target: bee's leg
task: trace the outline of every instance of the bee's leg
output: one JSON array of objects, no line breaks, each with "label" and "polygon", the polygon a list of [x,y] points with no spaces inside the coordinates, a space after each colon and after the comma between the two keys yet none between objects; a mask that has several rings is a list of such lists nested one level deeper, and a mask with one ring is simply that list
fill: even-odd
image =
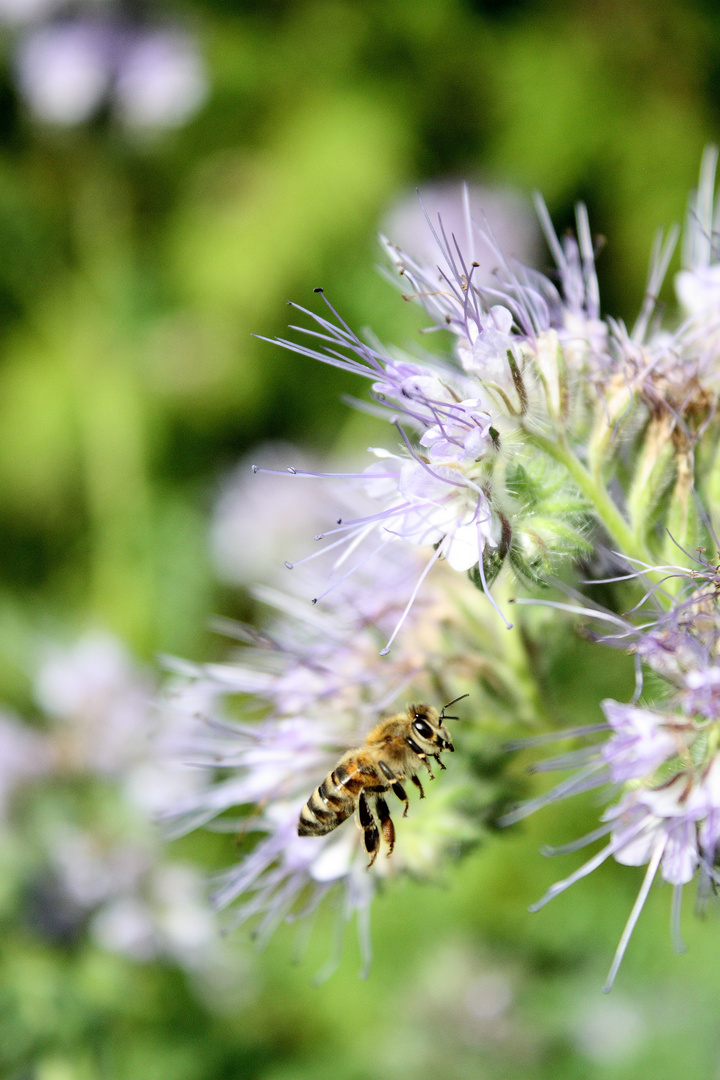
[{"label": "bee's leg", "polygon": [[417,776],[413,775],[411,779],[414,785],[419,789],[420,793],[420,797],[421,799],[425,798],[424,790],[421,782]]},{"label": "bee's leg", "polygon": [[405,805],[404,806],[403,817],[407,817],[409,806],[409,801],[404,788],[398,781],[392,784],[393,792],[399,800],[403,801]]},{"label": "bee's leg", "polygon": [[426,754],[422,750],[421,748],[412,738],[408,737],[405,741],[410,748],[420,759],[425,765],[429,773],[431,780],[435,778]]},{"label": "bee's leg", "polygon": [[387,803],[380,794],[376,799],[375,807],[379,818],[382,834],[387,844],[389,849],[387,853],[388,857],[392,854],[395,842],[395,831]]},{"label": "bee's leg", "polygon": [[441,770],[445,770],[447,768],[441,760],[439,754],[434,754],[436,755],[432,755],[439,766],[440,766]]},{"label": "bee's leg", "polygon": [[366,797],[365,792],[361,792],[358,805],[360,824],[364,831],[364,841],[366,850],[370,856],[370,860],[367,869],[371,867],[376,859],[380,844],[380,835],[369,807]]}]

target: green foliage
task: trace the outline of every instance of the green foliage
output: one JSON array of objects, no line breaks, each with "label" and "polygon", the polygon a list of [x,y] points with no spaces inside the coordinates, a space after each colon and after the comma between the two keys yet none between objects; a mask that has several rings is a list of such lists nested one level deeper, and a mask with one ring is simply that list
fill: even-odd
[{"label": "green foliage", "polygon": [[[507,559],[512,569],[522,583],[544,587],[547,578],[569,557],[575,559],[592,552],[592,545],[588,538],[588,503],[572,486],[563,470],[543,456],[524,457],[519,456],[508,464],[505,477],[506,491],[511,500],[507,513],[502,515],[502,535],[496,547],[486,547],[483,558],[483,569],[487,585],[492,585]],[[478,589],[484,589],[477,566],[469,570],[469,577]]]}]

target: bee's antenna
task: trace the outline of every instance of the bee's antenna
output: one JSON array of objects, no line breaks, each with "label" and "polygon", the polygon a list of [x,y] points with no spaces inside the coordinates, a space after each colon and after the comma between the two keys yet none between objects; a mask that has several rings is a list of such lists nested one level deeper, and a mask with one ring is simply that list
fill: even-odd
[{"label": "bee's antenna", "polygon": [[450,716],[446,714],[446,709],[450,707],[457,702],[471,696],[467,693],[458,697],[457,697],[445,705],[442,710],[440,718],[443,720],[447,719],[456,720],[460,718],[455,716]]}]

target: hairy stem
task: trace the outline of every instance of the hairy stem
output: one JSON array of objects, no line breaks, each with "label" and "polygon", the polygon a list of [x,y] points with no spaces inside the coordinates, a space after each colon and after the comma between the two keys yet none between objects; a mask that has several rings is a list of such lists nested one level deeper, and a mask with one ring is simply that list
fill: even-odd
[{"label": "hairy stem", "polygon": [[528,433],[529,441],[566,468],[580,490],[593,506],[594,511],[621,553],[651,565],[655,561],[643,541],[636,536],[610,496],[601,478],[591,474],[572,452],[561,435],[557,440],[550,439],[536,433]]}]

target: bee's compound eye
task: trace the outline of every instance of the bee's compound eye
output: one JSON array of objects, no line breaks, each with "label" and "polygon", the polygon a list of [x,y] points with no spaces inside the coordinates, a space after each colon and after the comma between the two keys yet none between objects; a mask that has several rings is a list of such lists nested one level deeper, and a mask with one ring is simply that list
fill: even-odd
[{"label": "bee's compound eye", "polygon": [[422,719],[416,718],[412,724],[414,731],[422,738],[429,741],[432,737],[432,728]]}]

